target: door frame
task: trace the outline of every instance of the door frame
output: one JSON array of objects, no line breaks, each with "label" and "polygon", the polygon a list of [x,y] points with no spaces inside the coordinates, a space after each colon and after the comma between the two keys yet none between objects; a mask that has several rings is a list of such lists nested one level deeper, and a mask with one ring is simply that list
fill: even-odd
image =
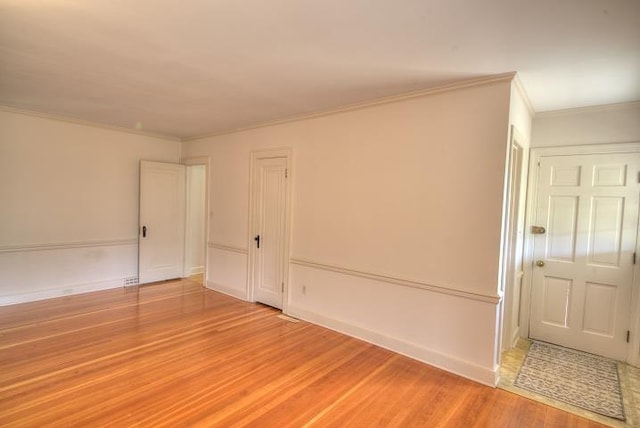
[{"label": "door frame", "polygon": [[165,168],[170,168],[181,167],[183,170],[185,166],[180,163],[140,159],[138,163],[138,243],[138,264],[137,268],[138,272],[138,279],[137,283],[142,285],[174,278],[182,278],[184,274],[185,256],[184,252],[185,246],[184,239],[185,241],[186,193],[186,171],[184,171],[184,176],[181,185],[181,190],[183,202],[182,211],[178,214],[177,224],[182,223],[181,228],[181,256],[179,270],[176,270],[176,276],[160,276],[156,276],[148,280],[143,278],[143,263],[143,254],[147,251],[142,248],[147,246],[143,244],[143,231],[148,219],[142,217],[147,213],[143,208],[143,200],[146,194],[144,190],[143,182],[144,170],[147,168],[152,168],[150,164],[154,164],[156,169],[161,165]]},{"label": "door frame", "polygon": [[289,303],[289,273],[291,214],[292,176],[292,148],[275,148],[269,149],[255,150],[251,152],[249,175],[249,209],[247,233],[247,244],[249,248],[247,262],[247,287],[246,292],[247,300],[255,303],[254,288],[255,290],[254,277],[255,262],[257,255],[252,232],[254,221],[256,197],[257,197],[257,190],[254,185],[254,175],[257,161],[262,159],[279,158],[286,158],[287,179],[285,181],[285,214],[284,241],[283,250],[284,254],[283,261],[283,272],[284,290],[282,294],[282,313],[287,315]]},{"label": "door frame", "polygon": [[[524,248],[524,257],[523,261],[524,269],[523,288],[521,294],[520,337],[528,339],[530,332],[531,297],[533,276],[534,248],[534,235],[529,232],[533,225],[537,210],[538,188],[541,158],[548,156],[561,156],[607,154],[640,153],[640,142],[620,143],[532,148],[530,154],[525,227]],[[636,366],[640,365],[640,263],[635,265],[633,271],[631,312],[629,329],[631,333],[626,362]],[[640,227],[638,227],[636,239],[636,253],[640,254]]]},{"label": "door frame", "polygon": [[[520,296],[522,292],[523,272],[517,268],[523,265],[524,229],[525,218],[527,170],[529,153],[528,146],[528,141],[513,124],[511,127],[508,160],[505,214],[503,254],[503,266],[501,270],[502,279],[501,283],[504,289],[500,291],[503,297],[501,319],[502,323],[500,343],[502,351],[508,350],[514,347],[520,335],[519,318],[515,319],[513,313],[515,305],[520,305],[520,299],[515,300],[516,288],[520,287]],[[515,177],[517,172],[520,177]],[[513,155],[517,154],[516,160]]]},{"label": "door frame", "polygon": [[[208,282],[209,248],[210,224],[210,156],[195,156],[193,157],[181,158],[179,162],[183,165],[188,166],[200,165],[205,167],[205,210],[204,214],[205,226],[205,238],[204,259],[203,286],[207,287]],[[186,265],[186,238],[185,240],[185,259],[183,262],[183,272]],[[188,221],[185,214],[185,234],[186,232],[186,222]]]}]

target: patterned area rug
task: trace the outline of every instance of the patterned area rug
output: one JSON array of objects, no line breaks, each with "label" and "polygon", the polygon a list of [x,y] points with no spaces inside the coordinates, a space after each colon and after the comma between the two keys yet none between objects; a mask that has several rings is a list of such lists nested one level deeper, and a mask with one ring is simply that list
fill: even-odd
[{"label": "patterned area rug", "polygon": [[545,343],[532,342],[524,362],[513,385],[616,419],[625,420],[625,416],[619,377],[615,361],[582,352],[559,347]]}]

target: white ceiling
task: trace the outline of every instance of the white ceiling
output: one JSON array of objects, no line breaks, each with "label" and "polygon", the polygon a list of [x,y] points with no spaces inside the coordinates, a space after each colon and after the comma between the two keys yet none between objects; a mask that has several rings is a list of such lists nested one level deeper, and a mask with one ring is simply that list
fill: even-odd
[{"label": "white ceiling", "polygon": [[536,111],[541,111],[640,100],[640,0],[171,0],[0,0],[0,105],[75,118],[182,138],[233,129],[457,81],[517,70]]}]

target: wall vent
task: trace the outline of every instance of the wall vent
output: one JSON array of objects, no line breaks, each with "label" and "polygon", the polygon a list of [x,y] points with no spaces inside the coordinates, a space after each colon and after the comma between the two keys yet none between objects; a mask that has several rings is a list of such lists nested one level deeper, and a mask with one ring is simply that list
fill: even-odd
[{"label": "wall vent", "polygon": [[128,277],[124,278],[124,286],[132,286],[137,285],[139,284],[139,280],[138,276],[134,276],[132,277]]}]

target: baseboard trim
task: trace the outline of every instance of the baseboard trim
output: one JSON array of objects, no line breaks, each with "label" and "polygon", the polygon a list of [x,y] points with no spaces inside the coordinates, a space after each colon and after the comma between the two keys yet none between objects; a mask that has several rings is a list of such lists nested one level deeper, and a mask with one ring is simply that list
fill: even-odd
[{"label": "baseboard trim", "polygon": [[499,367],[487,368],[410,342],[388,336],[354,325],[318,314],[289,304],[287,315],[298,318],[330,329],[381,347],[419,361],[491,387],[496,387],[499,377]]},{"label": "baseboard trim", "polygon": [[193,267],[188,270],[187,275],[188,276],[202,274],[204,273],[204,266],[196,266],[198,267]]},{"label": "baseboard trim", "polygon": [[59,288],[5,296],[0,296],[0,306],[4,306],[62,297],[109,289],[124,287],[124,278],[119,278],[115,279],[89,283],[69,285]]},{"label": "baseboard trim", "polygon": [[217,291],[230,296],[236,298],[240,299],[244,301],[248,301],[247,300],[246,292],[222,285],[212,281],[206,281],[206,287],[212,290]]},{"label": "baseboard trim", "polygon": [[519,326],[515,328],[511,338],[511,348],[515,347],[516,346],[518,341],[520,338],[520,330]]}]

